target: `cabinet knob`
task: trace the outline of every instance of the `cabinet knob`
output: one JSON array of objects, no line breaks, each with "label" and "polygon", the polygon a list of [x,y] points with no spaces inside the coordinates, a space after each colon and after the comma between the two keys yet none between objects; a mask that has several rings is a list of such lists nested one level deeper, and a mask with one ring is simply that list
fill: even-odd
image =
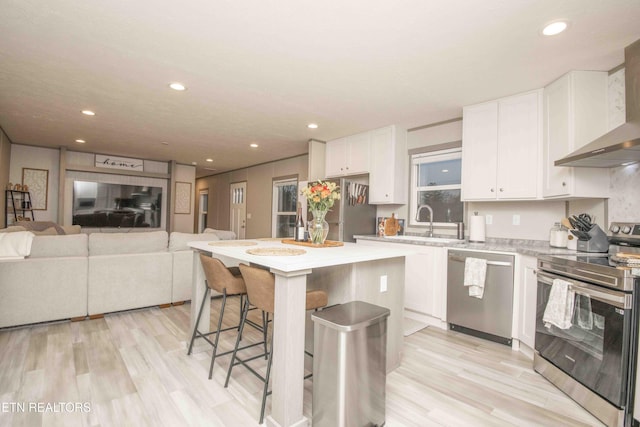
[{"label": "cabinet knob", "polygon": [[491,188],[490,191],[491,192],[493,193],[494,192],[494,188]]},{"label": "cabinet knob", "polygon": [[562,186],[565,187],[566,186],[566,182],[562,182]]},{"label": "cabinet knob", "polygon": [[347,165],[346,169],[349,170],[349,167]]},{"label": "cabinet knob", "polygon": [[537,270],[534,269],[532,272],[533,275],[537,275]]},{"label": "cabinet knob", "polygon": [[502,188],[500,188],[499,191],[502,192],[505,190]]}]

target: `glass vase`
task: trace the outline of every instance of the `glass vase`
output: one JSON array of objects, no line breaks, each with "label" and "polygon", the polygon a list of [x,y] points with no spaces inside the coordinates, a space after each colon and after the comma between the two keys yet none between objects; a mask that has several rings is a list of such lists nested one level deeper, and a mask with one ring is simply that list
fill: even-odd
[{"label": "glass vase", "polygon": [[310,209],[313,217],[308,223],[309,239],[312,244],[322,245],[325,241],[329,231],[329,225],[325,219],[326,213],[327,215],[327,210],[322,210]]}]

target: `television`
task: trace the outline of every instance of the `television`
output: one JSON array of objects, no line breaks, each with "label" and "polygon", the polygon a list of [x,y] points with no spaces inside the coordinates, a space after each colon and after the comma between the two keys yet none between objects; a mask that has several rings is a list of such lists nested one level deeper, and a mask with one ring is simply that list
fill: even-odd
[{"label": "television", "polygon": [[112,227],[116,228],[145,227],[157,228],[161,227],[162,211],[162,188],[158,187],[81,181],[74,181],[73,190],[72,224],[84,227]]}]

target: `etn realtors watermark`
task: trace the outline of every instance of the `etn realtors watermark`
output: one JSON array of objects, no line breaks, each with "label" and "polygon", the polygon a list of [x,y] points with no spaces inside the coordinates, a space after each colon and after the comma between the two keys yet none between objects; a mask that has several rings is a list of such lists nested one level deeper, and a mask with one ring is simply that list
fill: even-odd
[{"label": "etn realtors watermark", "polygon": [[0,402],[0,412],[3,413],[76,413],[86,413],[91,412],[91,406],[90,402]]}]

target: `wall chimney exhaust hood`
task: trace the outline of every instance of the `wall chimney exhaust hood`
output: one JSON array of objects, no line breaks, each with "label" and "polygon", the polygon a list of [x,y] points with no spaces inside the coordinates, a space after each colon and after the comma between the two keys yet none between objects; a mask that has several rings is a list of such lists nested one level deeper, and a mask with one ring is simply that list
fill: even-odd
[{"label": "wall chimney exhaust hood", "polygon": [[592,167],[610,168],[624,165],[630,163],[640,162],[640,40],[638,40],[625,48],[625,91],[626,123],[605,134],[581,148],[554,162],[555,166]]}]

